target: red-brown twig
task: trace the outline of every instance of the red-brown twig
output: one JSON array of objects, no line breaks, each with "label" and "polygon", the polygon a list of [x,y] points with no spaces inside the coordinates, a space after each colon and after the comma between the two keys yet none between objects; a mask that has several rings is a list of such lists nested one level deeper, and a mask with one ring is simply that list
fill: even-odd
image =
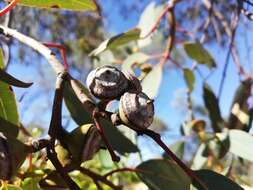
[{"label": "red-brown twig", "polygon": [[6,14],[7,13],[16,6],[16,4],[21,0],[14,0],[5,7],[1,10],[0,11],[0,17]]},{"label": "red-brown twig", "polygon": [[92,178],[92,179],[95,183],[96,184],[100,184],[98,183],[99,181],[107,185],[113,189],[116,190],[122,190],[122,187],[121,186],[117,186],[115,185],[110,181],[106,179],[106,177],[100,175],[92,171],[82,167],[80,167],[79,170],[84,174],[85,174],[91,178]]},{"label": "red-brown twig", "polygon": [[61,44],[51,43],[43,43],[45,46],[59,49],[60,51],[60,53],[62,57],[65,70],[67,71],[69,67],[68,62],[67,64],[66,50],[65,46]]},{"label": "red-brown twig", "polygon": [[56,169],[57,171],[66,183],[71,190],[80,190],[80,189],[77,185],[70,177],[62,166],[60,162],[57,157],[57,155],[54,149],[54,142],[53,140],[51,146],[49,145],[46,150],[47,150],[47,156],[48,158],[52,163]]},{"label": "red-brown twig", "polygon": [[208,189],[206,185],[196,174],[175,155],[167,146],[161,139],[161,136],[157,133],[156,133],[153,131],[148,129],[141,132],[138,132],[139,135],[145,134],[146,135],[153,139],[170,157],[173,160],[177,163],[180,167],[192,180],[194,182],[200,186],[205,190],[207,190]]},{"label": "red-brown twig", "polygon": [[100,124],[100,123],[99,119],[100,115],[98,111],[94,110],[93,115],[93,117],[94,123],[100,134],[100,135],[104,142],[110,154],[113,161],[118,162],[120,161],[120,157],[117,156],[114,151],[106,136],[105,135],[103,128]]},{"label": "red-brown twig", "polygon": [[118,168],[120,169],[116,169],[109,172],[104,175],[103,177],[107,178],[108,177],[116,173],[121,172],[135,172],[135,173],[139,172],[143,172],[144,171],[134,168]]}]

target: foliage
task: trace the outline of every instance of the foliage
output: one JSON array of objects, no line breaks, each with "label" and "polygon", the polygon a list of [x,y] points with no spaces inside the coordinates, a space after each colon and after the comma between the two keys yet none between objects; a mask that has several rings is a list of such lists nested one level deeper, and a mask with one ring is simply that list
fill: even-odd
[{"label": "foliage", "polygon": [[[51,119],[49,127],[23,126],[22,117],[18,110],[18,104],[12,87],[31,89],[33,83],[24,82],[11,74],[8,69],[9,61],[8,48],[1,48],[0,55],[0,169],[1,189],[23,189],[27,190],[52,189],[136,189],[140,188],[156,190],[171,189],[176,190],[189,189],[206,189],[215,190],[224,189],[239,190],[246,186],[253,186],[253,182],[239,172],[243,167],[252,165],[253,152],[251,147],[253,138],[250,132],[253,110],[250,103],[252,83],[252,76],[246,67],[239,62],[236,46],[234,44],[235,32],[238,27],[240,12],[245,12],[243,1],[231,2],[213,2],[208,0],[201,2],[190,3],[186,1],[174,0],[159,3],[151,2],[144,10],[136,27],[108,38],[101,24],[103,15],[98,2],[91,0],[32,1],[20,0],[16,9],[5,15],[7,22],[15,14],[11,27],[21,29],[17,31],[10,29],[8,23],[0,26],[2,45],[16,47],[19,60],[32,64],[28,54],[35,50],[46,59],[56,73],[56,84],[53,105],[50,105]],[[123,119],[118,117],[118,98],[112,101],[93,97],[86,86],[72,76],[75,72],[87,73],[87,69],[107,64],[120,68],[127,77],[134,75],[139,79],[128,83],[130,91],[135,91],[140,81],[143,91],[150,98],[156,100],[162,90],[161,86],[168,64],[173,66],[185,83],[187,90],[187,116],[182,123],[182,137],[168,148],[158,133],[164,133],[164,123],[156,116],[150,128],[139,130],[129,122],[122,126]],[[235,93],[228,119],[223,115],[220,100],[226,73],[226,66],[223,72],[218,96],[209,85],[208,77],[216,70],[220,70],[220,62],[213,55],[209,44],[218,42],[222,47],[228,47],[228,58],[231,53],[242,80]],[[141,134],[154,140],[164,151],[162,158],[143,160],[142,144],[137,143]],[[204,117],[200,117],[194,107],[193,95],[200,80],[202,88]],[[63,44],[55,44],[51,47],[62,48],[69,53],[61,52],[62,58],[65,68],[60,64],[58,55],[41,43],[44,39]],[[74,129],[69,132],[63,122],[63,114],[68,114],[68,120],[73,121]],[[25,48],[18,48],[9,39],[15,39],[24,44]],[[191,27],[196,20],[201,23],[196,33]],[[28,16],[27,9],[34,17],[31,23],[25,22]],[[193,144],[196,146],[193,152],[186,148]],[[155,108],[156,113],[166,107]],[[175,81],[165,81],[169,85]],[[63,32],[61,36],[57,35],[59,31]],[[43,25],[43,32],[38,26]],[[49,135],[49,139],[45,137],[45,133]],[[26,48],[30,46],[33,50]],[[34,57],[39,60],[38,55]]]}]

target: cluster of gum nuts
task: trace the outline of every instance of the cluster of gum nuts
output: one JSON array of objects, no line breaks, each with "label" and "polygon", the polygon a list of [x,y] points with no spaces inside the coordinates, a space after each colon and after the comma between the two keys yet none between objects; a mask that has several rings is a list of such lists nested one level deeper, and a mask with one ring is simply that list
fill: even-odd
[{"label": "cluster of gum nuts", "polygon": [[101,100],[109,101],[114,100],[119,100],[119,112],[117,113],[120,119],[124,124],[133,129],[139,131],[144,130],[152,124],[154,115],[154,106],[153,101],[146,94],[142,92],[142,88],[139,80],[134,76],[130,74],[125,74],[116,68],[112,66],[107,65],[105,66],[99,67],[89,73],[88,77],[86,82],[90,92],[92,95]]}]

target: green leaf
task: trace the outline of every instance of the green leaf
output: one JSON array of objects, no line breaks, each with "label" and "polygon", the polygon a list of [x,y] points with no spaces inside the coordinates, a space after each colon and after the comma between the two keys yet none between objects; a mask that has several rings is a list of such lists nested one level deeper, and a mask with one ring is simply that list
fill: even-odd
[{"label": "green leaf", "polygon": [[184,44],[184,48],[188,56],[192,59],[196,61],[200,64],[205,64],[210,68],[216,67],[216,65],[215,61],[208,51],[199,43],[198,42],[194,43],[189,42],[185,43]]},{"label": "green leaf", "polygon": [[130,30],[126,32],[119,34],[111,38],[106,40],[100,44],[98,48],[94,49],[89,55],[90,56],[96,56],[102,52],[109,49],[113,49],[117,47],[125,44],[132,41],[138,40],[140,35],[140,29],[135,28],[135,29]]},{"label": "green leaf", "polygon": [[41,189],[49,189],[53,188],[51,189],[67,190],[68,188],[68,187],[60,175],[55,171],[54,171],[50,173],[38,183],[41,185],[39,186],[43,188]]},{"label": "green leaf", "polygon": [[[71,116],[76,123],[80,126],[84,124],[90,123],[92,122],[92,118],[90,113],[85,110],[82,104],[74,92],[71,86],[68,82],[65,82],[64,85],[64,100],[67,108],[70,113]],[[79,84],[82,88],[84,93],[88,96],[89,94],[88,90],[81,84],[79,82]]]},{"label": "green leaf", "polygon": [[151,72],[149,72],[147,76],[143,79],[142,84],[143,92],[147,94],[149,98],[153,99],[154,98],[156,97],[159,91],[160,85],[162,81],[163,72],[162,67],[159,63],[158,65],[157,65],[153,68]]},{"label": "green leaf", "polygon": [[[185,142],[183,141],[178,141],[176,142],[169,147],[172,152],[173,150],[174,155],[175,153],[177,157],[181,159],[183,159],[184,154]],[[165,152],[163,157],[166,158],[170,158]]]},{"label": "green leaf", "polygon": [[1,81],[13,86],[25,88],[29,87],[34,83],[26,83],[15,78],[4,71],[5,70],[0,69],[0,81]]},{"label": "green leaf", "polygon": [[25,190],[40,190],[40,188],[38,184],[38,180],[36,178],[32,177],[28,177],[24,179],[21,183],[21,187]]},{"label": "green leaf", "polygon": [[223,129],[225,130],[221,133],[217,133],[215,134],[216,138],[213,139],[208,142],[208,145],[211,150],[213,154],[217,159],[221,159],[222,158],[226,155],[229,150],[230,146],[229,131],[228,129]]},{"label": "green leaf", "polygon": [[246,132],[239,130],[234,129],[229,131],[230,147],[229,151],[238,156],[242,158],[246,159],[250,161],[253,161],[253,151],[252,147],[253,141],[253,136],[250,134]]},{"label": "green leaf", "polygon": [[184,68],[183,70],[184,78],[190,92],[192,92],[194,88],[195,78],[193,71],[187,68]]},{"label": "green leaf", "polygon": [[217,98],[211,89],[207,84],[204,84],[203,87],[203,97],[205,106],[208,111],[211,122],[211,126],[215,133],[216,132],[221,132],[222,127],[224,122],[222,118],[221,113],[219,106],[219,103]]},{"label": "green leaf", "polygon": [[113,148],[115,150],[119,153],[123,155],[123,154],[128,153],[134,153],[139,151],[138,147],[134,144],[126,137],[114,126],[109,121],[102,119],[102,127],[104,128],[105,134]]},{"label": "green leaf", "polygon": [[114,163],[111,158],[110,154],[108,150],[100,150],[98,154],[99,158],[100,161],[103,167],[108,169],[112,169],[114,167]]},{"label": "green leaf", "polygon": [[11,165],[12,173],[10,174],[14,175],[18,172],[17,171],[21,166],[25,160],[25,159],[29,152],[29,147],[22,142],[17,139],[13,137],[11,137],[5,136],[7,137],[7,141],[9,152],[9,153],[11,156]]},{"label": "green leaf", "polygon": [[191,180],[179,166],[174,162],[170,160],[163,160],[157,159],[155,160],[149,160],[140,164],[137,168],[137,169],[141,171],[137,173],[140,178],[150,189],[155,190],[166,190],[170,189],[175,190],[186,190],[190,188]]},{"label": "green leaf", "polygon": [[0,118],[0,133],[1,131],[4,135],[13,137],[17,137],[18,135],[19,130],[17,125],[12,124],[12,123],[7,120],[6,120],[1,117]]},{"label": "green leaf", "polygon": [[231,129],[238,129],[246,131],[249,131],[251,127],[252,123],[253,113],[253,108],[249,106],[248,100],[251,95],[251,92],[252,80],[250,79],[242,82],[237,89],[235,93],[235,94],[231,108],[231,112],[228,121],[228,128]]},{"label": "green leaf", "polygon": [[22,0],[18,3],[21,5],[32,7],[43,8],[51,8],[64,9],[78,11],[94,11],[98,10],[98,7],[95,1],[93,0]]},{"label": "green leaf", "polygon": [[[237,184],[228,178],[222,175],[217,173],[210,170],[197,170],[199,171],[195,171],[196,175],[205,183],[208,188],[208,190],[242,190],[244,189]],[[198,187],[197,184],[196,187]],[[200,186],[199,189],[201,189]]]},{"label": "green leaf", "polygon": [[[0,125],[1,129],[0,131],[2,131],[6,129],[6,126],[3,126],[4,123],[9,123],[11,124],[7,126],[11,126],[10,131],[6,131],[4,132],[10,133],[14,132],[15,133],[11,136],[16,136],[17,134],[17,126],[19,126],[19,117],[16,102],[15,96],[12,90],[11,86],[1,81],[0,82],[0,115],[1,121]],[[0,69],[3,69],[4,67],[3,58],[3,54],[1,48],[0,51]]]},{"label": "green leaf", "polygon": [[[140,28],[141,32],[140,36],[143,37],[145,37],[152,29],[152,28],[157,21],[158,17],[159,17],[163,10],[163,5],[156,5],[156,4],[153,0],[145,9],[141,15],[140,19],[137,27]],[[151,44],[152,42],[152,35],[138,41],[139,48],[140,47],[144,47]]]},{"label": "green leaf", "polygon": [[204,154],[204,152],[206,149],[207,148],[205,143],[202,143],[199,147],[193,159],[193,160],[192,164],[191,169],[198,170],[196,169],[201,169],[206,164],[207,160],[207,158]]},{"label": "green leaf", "polygon": [[3,186],[1,187],[0,190],[23,190],[23,189],[15,185],[7,184],[9,185]]},{"label": "green leaf", "polygon": [[133,67],[135,63],[143,63],[147,61],[150,57],[150,56],[141,52],[137,52],[135,53],[130,55],[126,58],[122,64],[122,71],[125,73],[129,73],[134,74],[133,68],[131,67]]}]

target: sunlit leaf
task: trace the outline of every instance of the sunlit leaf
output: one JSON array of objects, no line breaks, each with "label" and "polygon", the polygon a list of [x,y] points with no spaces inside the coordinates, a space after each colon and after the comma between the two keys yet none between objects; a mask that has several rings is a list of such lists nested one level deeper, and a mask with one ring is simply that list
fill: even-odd
[{"label": "sunlit leaf", "polygon": [[156,97],[159,91],[160,85],[162,81],[163,72],[162,67],[159,63],[158,65],[156,65],[148,75],[143,79],[142,84],[143,92],[147,94],[149,98],[153,99],[154,98]]},{"label": "sunlit leaf", "polygon": [[140,36],[142,37],[146,37],[146,38],[139,40],[138,39],[138,43],[139,47],[143,47],[148,45],[152,43],[152,35],[151,35],[147,37],[146,36],[150,32],[157,21],[158,17],[159,17],[163,10],[163,6],[161,5],[156,5],[156,4],[153,0],[145,9],[142,13],[138,23],[137,27],[140,28],[141,32]]},{"label": "sunlit leaf", "polygon": [[195,170],[200,169],[206,164],[207,160],[207,158],[204,154],[204,152],[206,148],[206,144],[202,143],[198,148],[198,149],[193,159],[193,160],[191,168]]},{"label": "sunlit leaf", "polygon": [[52,188],[53,190],[53,188],[59,190],[64,190],[68,189],[68,187],[60,175],[55,171],[53,171],[44,178],[39,182],[41,188],[44,189],[48,189]]},{"label": "sunlit leaf", "polygon": [[22,181],[21,187],[26,190],[40,190],[39,183],[38,185],[38,180],[34,178],[30,177],[28,177],[23,180]]},{"label": "sunlit leaf", "polygon": [[219,103],[217,98],[214,93],[211,89],[207,84],[204,84],[203,87],[203,97],[206,109],[208,110],[209,115],[211,122],[211,127],[213,128],[214,132],[221,132],[223,121],[221,114],[220,108],[219,107]]},{"label": "sunlit leaf", "polygon": [[251,127],[253,115],[253,109],[251,103],[249,102],[249,98],[251,95],[252,80],[250,79],[242,82],[236,90],[231,109],[231,112],[228,121],[228,128],[231,129],[238,129],[246,131],[249,131]]},{"label": "sunlit leaf", "polygon": [[[203,181],[208,188],[208,190],[221,190],[225,189],[234,190],[242,190],[244,189],[230,179],[220,174],[214,172],[210,170],[197,170],[199,171],[195,171],[196,175]],[[201,189],[200,186],[199,189]]]},{"label": "sunlit leaf", "polygon": [[250,160],[248,161],[253,161],[253,151],[252,147],[253,141],[253,136],[246,132],[239,130],[234,129],[229,131],[230,147],[229,151],[238,156],[245,159]]},{"label": "sunlit leaf", "polygon": [[99,45],[99,47],[92,51],[89,55],[90,56],[96,56],[102,52],[108,49],[113,49],[117,47],[125,44],[129,42],[134,41],[138,39],[139,39],[140,34],[140,30],[136,28],[131,30],[130,30],[126,32],[119,34],[111,38],[106,40]]},{"label": "sunlit leaf", "polygon": [[7,73],[1,69],[0,70],[0,81],[1,81],[13,86],[26,88],[31,86],[34,83],[26,83],[15,78]]},{"label": "sunlit leaf", "polygon": [[23,190],[23,189],[15,185],[7,184],[9,185],[3,186],[1,187],[0,190]]},{"label": "sunlit leaf", "polygon": [[208,142],[208,146],[212,152],[213,156],[214,156],[219,159],[223,158],[229,150],[230,146],[230,144],[229,133],[227,129],[223,129],[225,130],[221,133],[216,133],[216,138],[213,139]]},{"label": "sunlit leaf", "polygon": [[196,61],[200,64],[205,64],[210,68],[216,67],[216,65],[215,61],[209,52],[199,43],[195,43],[188,42],[184,44],[184,48],[188,56],[192,59]]},{"label": "sunlit leaf", "polygon": [[138,175],[141,179],[150,189],[155,190],[166,190],[170,189],[177,190],[186,190],[190,188],[191,179],[190,181],[190,179],[180,167],[174,162],[170,160],[160,160],[156,159],[158,160],[149,160],[140,164],[137,168],[141,172],[137,172]]},{"label": "sunlit leaf", "polygon": [[[7,126],[3,126],[4,123],[10,123],[9,127],[11,127],[9,131],[4,131],[8,133],[10,133],[14,132],[15,133],[11,136],[16,136],[17,134],[17,126],[19,126],[19,117],[16,102],[15,96],[11,87],[12,86],[10,86],[4,82],[0,81],[0,116],[1,120],[0,124],[1,124],[0,128],[5,130],[9,130],[5,127]],[[1,49],[0,50],[0,69],[4,69],[3,56]],[[5,132],[3,131],[3,130],[0,131]]]},{"label": "sunlit leaf", "polygon": [[99,158],[99,159],[101,163],[104,168],[113,168],[114,164],[112,160],[111,161],[111,157],[110,154],[108,150],[100,150],[98,154]]},{"label": "sunlit leaf", "polygon": [[[87,112],[84,108],[82,104],[74,92],[70,84],[66,82],[64,84],[64,100],[67,108],[70,113],[71,116],[76,123],[80,126],[84,124],[91,123],[92,121],[91,113]],[[84,93],[88,95],[89,94],[87,89],[82,85],[80,83],[80,85],[82,88]]]},{"label": "sunlit leaf", "polygon": [[122,71],[125,73],[129,73],[134,74],[133,68],[131,67],[133,67],[135,63],[143,63],[147,61],[147,60],[151,57],[146,54],[141,52],[137,52],[137,53],[132,54],[127,57],[122,64]]},{"label": "sunlit leaf", "polygon": [[194,90],[195,77],[193,71],[189,70],[191,69],[184,68],[183,70],[184,78],[190,92],[192,92],[193,88]]},{"label": "sunlit leaf", "polygon": [[79,11],[94,11],[98,10],[98,7],[94,0],[22,0],[18,3],[21,5],[40,8],[52,8],[63,9]]},{"label": "sunlit leaf", "polygon": [[[185,142],[183,141],[178,141],[176,142],[169,147],[178,158],[183,159],[185,146]],[[163,155],[164,158],[169,158],[169,157],[165,152]]]}]

